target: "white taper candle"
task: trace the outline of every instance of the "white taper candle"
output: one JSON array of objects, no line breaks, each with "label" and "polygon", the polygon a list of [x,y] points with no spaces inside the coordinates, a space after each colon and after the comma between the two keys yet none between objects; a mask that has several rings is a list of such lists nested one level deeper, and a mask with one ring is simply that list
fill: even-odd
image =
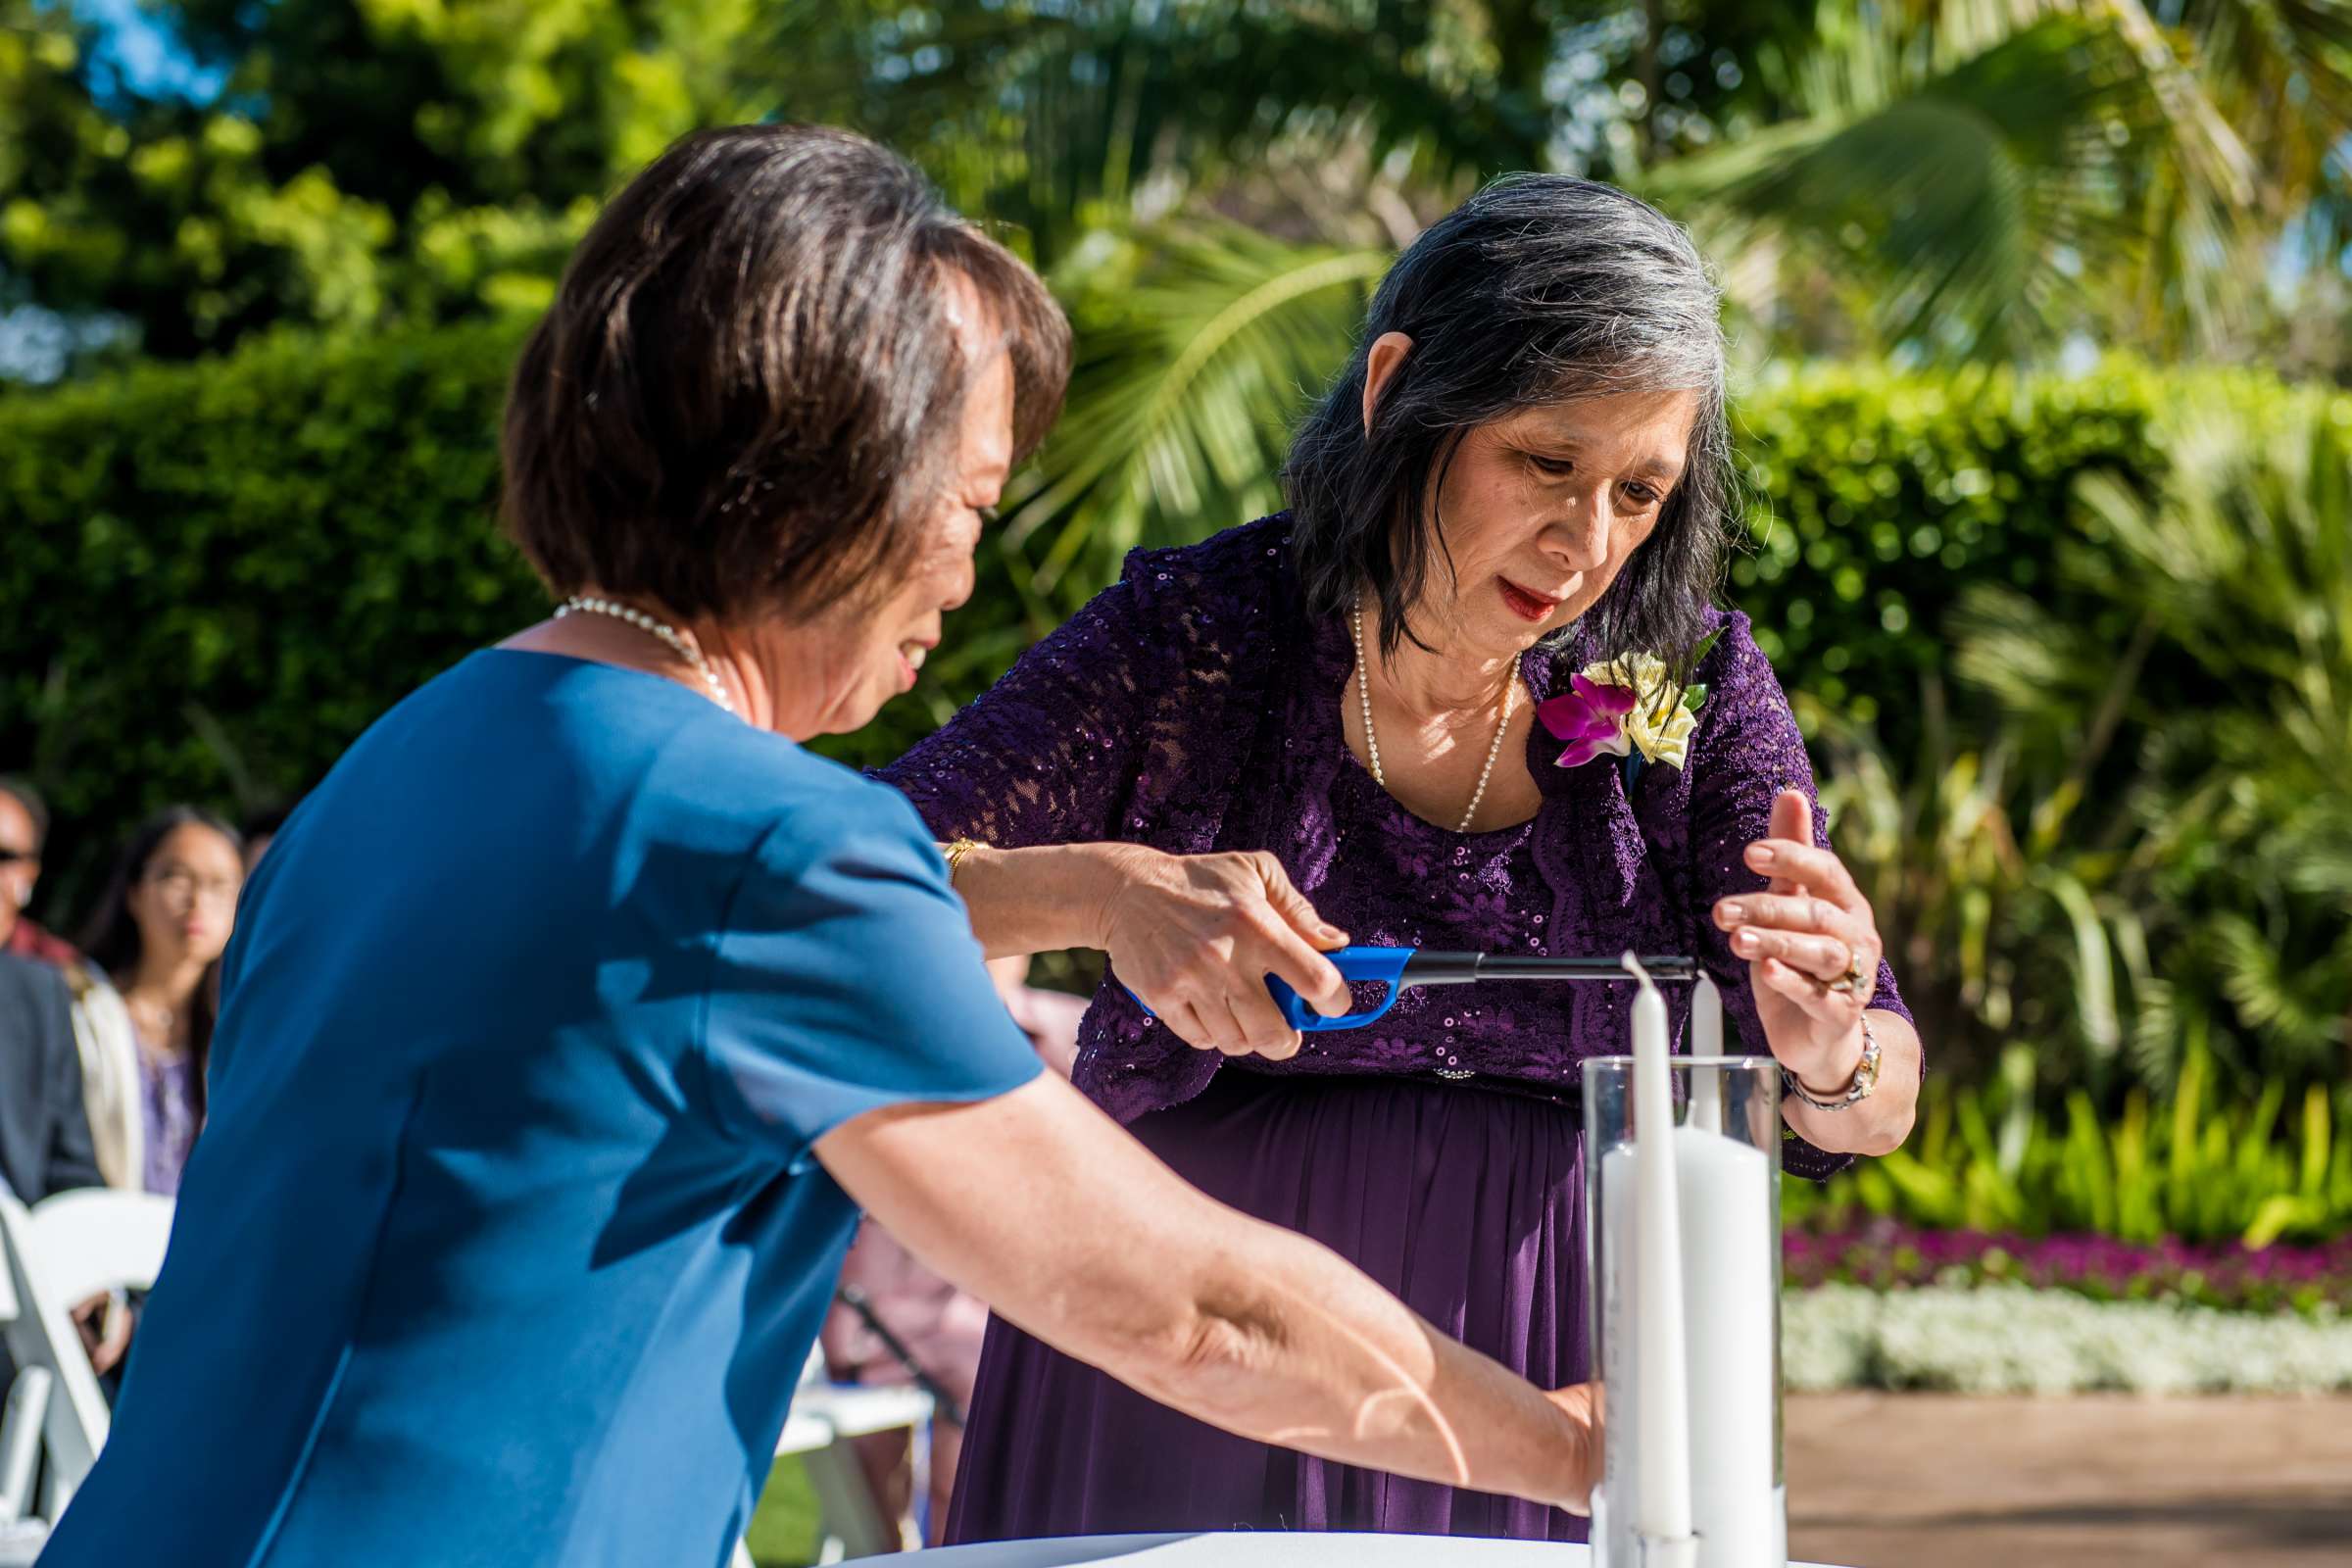
[{"label": "white taper candle", "polygon": [[1635,955],[1628,951],[1622,961],[1641,983],[1633,1007],[1636,1183],[1636,1333],[1639,1387],[1637,1530],[1659,1544],[1688,1543],[1692,1525],[1687,1344],[1673,1095],[1669,1076],[1665,1004]]},{"label": "white taper candle", "polygon": [[[1722,1052],[1722,1016],[1720,992],[1702,970],[1693,986],[1690,1054],[1694,1057],[1718,1056]],[[1724,1125],[1722,1075],[1718,1068],[1695,1068],[1691,1070],[1691,1097],[1687,1125],[1712,1132],[1722,1132]]]},{"label": "white taper candle", "polygon": [[1702,971],[1694,983],[1692,995],[1691,1055],[1719,1055],[1723,1050],[1723,1020],[1721,993],[1711,978]]}]

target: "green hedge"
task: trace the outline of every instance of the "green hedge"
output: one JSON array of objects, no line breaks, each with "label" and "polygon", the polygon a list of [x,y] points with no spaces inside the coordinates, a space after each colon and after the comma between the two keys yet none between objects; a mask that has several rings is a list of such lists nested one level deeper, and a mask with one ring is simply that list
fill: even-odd
[{"label": "green hedge", "polygon": [[392,701],[476,646],[536,615],[545,599],[489,519],[496,480],[495,422],[514,334],[478,328],[363,346],[280,339],[215,364],[144,368],[45,393],[0,397],[0,770],[30,771],[60,816],[42,912],[76,906],[109,841],[152,805],[188,798],[242,814],[287,802]]},{"label": "green hedge", "polygon": [[[159,367],[0,402],[0,769],[28,769],[50,793],[61,819],[49,911],[82,894],[101,844],[155,803],[192,798],[243,812],[282,803],[305,787],[388,703],[474,648],[536,616],[545,599],[493,524],[496,414],[515,338],[512,327],[478,327],[369,343],[266,342],[223,362]],[[2043,583],[2055,542],[2073,526],[2068,487],[2089,466],[2151,472],[2150,417],[2189,377],[2118,363],[2080,380],[2019,378],[1997,371],[1936,378],[1856,367],[1810,368],[1757,387],[1737,414],[1756,503],[1758,549],[1736,562],[1731,598],[1750,611],[1788,681],[1898,730],[1923,674],[1941,663],[1936,627],[1970,582]],[[1035,634],[996,561],[985,561],[982,589],[919,689],[866,733],[829,748],[852,761],[890,757],[987,681]],[[2233,398],[2283,396],[2276,381],[2196,372]]]},{"label": "green hedge", "polygon": [[1956,600],[1973,585],[1993,581],[2027,591],[2123,646],[2131,630],[2110,599],[2085,599],[2062,586],[2052,568],[2060,540],[2084,537],[2085,519],[2071,498],[2076,479],[2092,468],[2120,471],[2146,487],[2164,466],[2155,426],[2162,412],[2194,399],[2206,405],[2283,413],[2295,389],[2272,375],[2222,369],[2163,370],[2119,359],[2082,377],[2024,376],[2008,370],[1965,369],[1945,375],[1896,374],[1875,366],[1813,365],[1751,389],[1735,413],[1736,439],[1747,470],[1755,550],[1735,560],[1729,597],[1756,618],[1759,640],[1788,683],[1880,727],[1894,757],[1908,757],[1909,717],[1923,675],[1940,671],[1945,650],[1939,632]]}]

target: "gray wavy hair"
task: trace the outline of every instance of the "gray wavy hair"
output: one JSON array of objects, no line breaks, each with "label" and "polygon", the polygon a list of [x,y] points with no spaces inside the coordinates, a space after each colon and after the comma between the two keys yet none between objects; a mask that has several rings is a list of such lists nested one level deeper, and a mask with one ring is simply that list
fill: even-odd
[{"label": "gray wavy hair", "polygon": [[[1680,666],[1700,636],[1705,607],[1720,584],[1738,493],[1725,404],[1725,348],[1717,290],[1689,233],[1648,204],[1606,184],[1558,174],[1517,174],[1494,182],[1423,233],[1388,272],[1373,299],[1360,342],[1347,368],[1296,434],[1283,475],[1293,514],[1293,545],[1313,613],[1339,613],[1368,585],[1380,602],[1384,658],[1413,633],[1408,618],[1446,543],[1434,500],[1462,438],[1470,429],[1529,408],[1622,391],[1690,390],[1700,395],[1686,469],[1654,530],[1583,621],[1600,652],[1653,651]],[[1361,413],[1370,345],[1392,330],[1411,336],[1414,347],[1385,388],[1368,431]]]}]

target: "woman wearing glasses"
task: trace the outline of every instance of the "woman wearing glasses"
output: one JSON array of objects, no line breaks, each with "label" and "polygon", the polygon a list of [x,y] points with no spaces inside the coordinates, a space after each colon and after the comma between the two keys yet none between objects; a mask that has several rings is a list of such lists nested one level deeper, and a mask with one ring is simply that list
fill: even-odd
[{"label": "woman wearing glasses", "polygon": [[240,839],[229,824],[195,807],[175,806],[149,817],[129,840],[81,944],[88,960],[68,975],[74,993],[86,1099],[100,1168],[109,1186],[173,1196],[205,1111],[205,1068],[217,1010],[218,963],[230,936],[243,876]]}]

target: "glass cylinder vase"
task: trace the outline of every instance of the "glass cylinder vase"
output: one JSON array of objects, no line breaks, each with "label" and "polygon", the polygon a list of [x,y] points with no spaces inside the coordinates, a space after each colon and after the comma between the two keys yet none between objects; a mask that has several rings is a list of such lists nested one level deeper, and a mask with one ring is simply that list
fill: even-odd
[{"label": "glass cylinder vase", "polygon": [[[1672,1131],[1682,1258],[1691,1517],[1698,1568],[1786,1568],[1786,1494],[1782,1448],[1780,1339],[1780,1076],[1772,1056],[1671,1057],[1669,1063],[1677,1124]],[[1641,1395],[1635,1343],[1644,1319],[1636,1288],[1637,1203],[1633,1139],[1646,1131],[1637,1125],[1632,1055],[1590,1058],[1583,1065],[1591,1362],[1603,1388],[1604,1479],[1593,1499],[1592,1540],[1596,1568],[1641,1568],[1639,1441]]]}]

